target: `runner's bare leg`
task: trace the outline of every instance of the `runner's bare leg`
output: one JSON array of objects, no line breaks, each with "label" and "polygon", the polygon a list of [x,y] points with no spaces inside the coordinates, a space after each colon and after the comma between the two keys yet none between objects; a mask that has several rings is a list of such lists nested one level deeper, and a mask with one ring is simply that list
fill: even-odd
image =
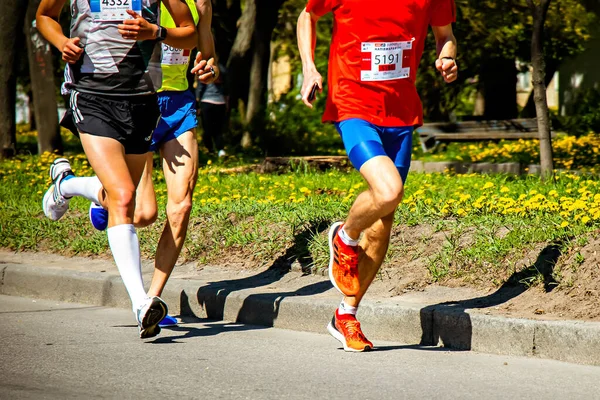
[{"label": "runner's bare leg", "polygon": [[161,153],[163,160],[163,169],[167,186],[168,199],[167,204],[167,221],[158,244],[155,261],[155,268],[148,296],[160,296],[179,256],[186,237],[192,205],[192,197],[197,179],[198,161],[198,147],[194,130],[185,133],[175,139],[165,143],[161,148]]},{"label": "runner's bare leg", "polygon": [[346,296],[344,300],[346,304],[353,307],[357,307],[364,296],[383,263],[389,246],[394,217],[394,212],[391,213],[375,222],[372,226],[366,229],[359,245],[359,274],[360,288],[358,292],[355,296]]},{"label": "runner's bare leg", "polygon": [[136,200],[136,206],[134,220],[134,225],[138,228],[147,227],[155,222],[158,214],[155,190],[152,177],[153,169],[153,152],[147,152],[145,162],[145,167],[137,189]]},{"label": "runner's bare leg", "polygon": [[369,189],[359,194],[352,206],[344,225],[345,232],[353,239],[358,239],[361,233],[368,228],[374,225],[377,221],[393,212],[400,203],[404,192],[404,186],[402,180],[398,171],[392,160],[386,156],[379,156],[371,159],[364,163],[360,169],[360,173],[365,179],[369,185]]}]

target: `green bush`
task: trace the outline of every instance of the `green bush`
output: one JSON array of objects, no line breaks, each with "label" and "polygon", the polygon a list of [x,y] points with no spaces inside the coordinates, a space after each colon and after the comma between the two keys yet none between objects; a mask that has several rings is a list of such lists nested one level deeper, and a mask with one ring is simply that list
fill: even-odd
[{"label": "green bush", "polygon": [[322,124],[322,117],[325,106],[326,98],[325,92],[317,97],[313,109],[307,108],[300,99],[300,91],[296,88],[280,98],[278,102],[270,104],[267,111],[266,129],[259,138],[259,146],[264,149],[267,155],[311,155],[334,154],[344,154],[342,142],[333,124],[328,123]]},{"label": "green bush", "polygon": [[591,88],[578,92],[572,103],[576,105],[573,115],[563,116],[554,116],[554,120],[555,128],[576,136],[582,136],[594,132],[600,132],[600,89],[596,88]]}]

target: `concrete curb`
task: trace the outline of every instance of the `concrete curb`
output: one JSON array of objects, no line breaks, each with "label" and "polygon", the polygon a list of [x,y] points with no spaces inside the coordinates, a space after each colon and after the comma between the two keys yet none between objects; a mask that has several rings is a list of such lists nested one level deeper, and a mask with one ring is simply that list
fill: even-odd
[{"label": "concrete curb", "polygon": [[[367,336],[376,340],[386,340],[425,346],[442,346],[446,348],[504,355],[537,357],[590,365],[600,365],[600,323],[575,321],[543,321],[490,316],[446,305],[428,306],[398,303],[365,301],[361,306],[360,318]],[[171,279],[163,295],[172,315],[189,316],[275,327],[295,330],[324,333],[338,300],[315,297],[308,291],[270,293],[260,288],[238,290],[234,287],[207,288],[202,280]],[[48,268],[29,265],[5,263],[0,270],[0,294],[121,308],[130,308],[129,300],[119,276],[100,272],[85,272]],[[315,285],[330,285],[327,281]]]},{"label": "concrete curb", "polygon": [[426,162],[417,160],[411,161],[411,172],[428,173],[443,173],[452,172],[462,174],[472,173],[489,174],[496,174],[500,173],[516,175],[533,174],[540,175],[540,166],[536,164],[527,165],[514,162],[500,163],[495,163],[483,162],[475,163],[452,161]]},{"label": "concrete curb", "polygon": [[[496,163],[484,162],[440,161],[433,161],[411,160],[411,172],[426,173],[445,173],[452,172],[462,174],[470,173],[491,174],[495,174],[500,173],[518,175],[531,174],[539,175],[541,171],[539,164],[523,164],[515,162]],[[292,165],[308,165],[323,170],[334,166],[339,167],[346,167],[350,166],[349,159],[345,156],[311,156],[307,157],[268,157],[259,165],[255,165],[255,170],[264,173],[270,173],[283,170],[289,170]],[[248,170],[243,170],[234,168],[229,172],[242,172]]]}]

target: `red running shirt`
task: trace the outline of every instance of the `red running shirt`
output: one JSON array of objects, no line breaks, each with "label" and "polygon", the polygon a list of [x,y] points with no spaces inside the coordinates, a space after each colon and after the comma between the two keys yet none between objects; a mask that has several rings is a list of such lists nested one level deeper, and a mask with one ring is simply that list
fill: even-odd
[{"label": "red running shirt", "polygon": [[415,87],[417,69],[422,55],[429,26],[444,26],[455,22],[455,0],[308,0],[306,10],[320,16],[333,11],[334,21],[328,72],[329,91],[323,121],[340,121],[352,118],[360,118],[379,126],[387,127],[414,126],[422,125],[423,118],[422,105]]}]

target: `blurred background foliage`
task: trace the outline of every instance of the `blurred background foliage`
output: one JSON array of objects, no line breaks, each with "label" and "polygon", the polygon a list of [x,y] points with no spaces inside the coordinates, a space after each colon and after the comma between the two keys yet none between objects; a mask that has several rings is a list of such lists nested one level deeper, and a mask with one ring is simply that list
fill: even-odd
[{"label": "blurred background foliage", "polygon": [[[296,42],[296,21],[307,0],[213,0],[213,27],[219,60],[230,67],[228,81],[232,94],[230,120],[226,138],[231,152],[242,152],[252,156],[271,155],[343,154],[342,144],[333,126],[320,123],[326,99],[328,58],[333,23],[331,14],[321,18],[317,25],[316,64],[324,79],[324,92],[318,95],[314,109],[309,109],[301,103],[299,93],[302,81],[301,64]],[[457,22],[454,27],[459,46],[458,64],[460,69],[458,82],[446,85],[433,66],[436,56],[433,36],[430,31],[417,78],[417,87],[421,96],[426,122],[478,119],[504,119],[536,116],[531,95],[524,107],[517,105],[516,90],[517,75],[530,69],[530,40],[533,21],[525,0],[456,0]],[[553,0],[547,17],[545,34],[546,84],[564,63],[586,50],[589,42],[600,35],[598,14],[600,10],[597,0]],[[597,85],[573,92],[570,102],[575,105],[567,113],[553,110],[553,128],[578,136],[600,131],[600,90]],[[21,92],[29,97],[31,105],[34,101],[31,92],[27,54],[21,50],[16,57],[17,77]],[[58,97],[64,65],[58,52],[53,49],[56,92]],[[66,6],[60,19],[64,30],[68,32],[69,16]],[[274,79],[274,65],[285,66],[286,72]],[[270,38],[270,46],[264,46],[264,38]],[[264,77],[257,82],[249,77]]]}]

